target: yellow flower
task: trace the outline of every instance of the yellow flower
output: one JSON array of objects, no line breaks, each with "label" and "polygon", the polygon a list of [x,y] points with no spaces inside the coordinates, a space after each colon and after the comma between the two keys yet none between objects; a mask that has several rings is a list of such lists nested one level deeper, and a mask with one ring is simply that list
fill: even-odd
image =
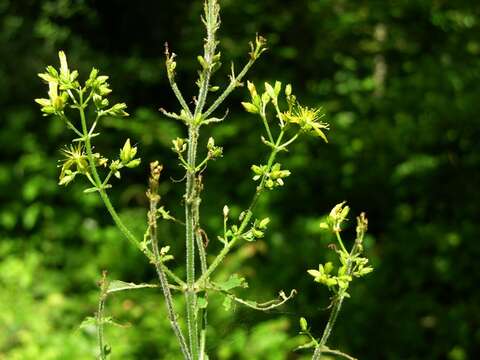
[{"label": "yellow flower", "polygon": [[329,124],[320,120],[326,115],[321,108],[315,109],[307,107],[302,106],[298,104],[292,110],[283,114],[283,119],[288,123],[294,123],[299,125],[302,131],[321,137],[325,142],[329,142],[323,130],[329,130]]}]

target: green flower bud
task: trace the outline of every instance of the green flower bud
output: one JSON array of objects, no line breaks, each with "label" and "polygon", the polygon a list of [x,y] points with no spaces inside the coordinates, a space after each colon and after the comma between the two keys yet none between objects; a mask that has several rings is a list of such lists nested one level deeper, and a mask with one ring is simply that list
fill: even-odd
[{"label": "green flower bud", "polygon": [[357,234],[357,238],[359,241],[360,243],[363,239],[364,235],[368,228],[368,220],[364,212],[362,212],[357,218],[357,225],[356,230]]},{"label": "green flower bud", "polygon": [[342,289],[347,289],[349,284],[348,283],[347,281],[341,280],[339,279],[335,282],[338,282],[338,286]]},{"label": "green flower bud", "polygon": [[108,114],[112,116],[122,117],[123,116],[129,116],[129,115],[125,110],[127,107],[128,106],[124,103],[120,103],[113,105],[111,108],[105,111]]},{"label": "green flower bud", "polygon": [[258,228],[261,229],[266,229],[268,225],[270,222],[270,218],[269,217],[262,219],[259,223]]},{"label": "green flower bud", "polygon": [[262,238],[264,236],[264,232],[257,229],[253,229],[252,232],[253,236],[257,238]]},{"label": "green flower bud", "polygon": [[138,166],[141,162],[141,159],[140,158],[136,158],[138,159],[135,159],[127,163],[125,166],[129,168],[133,168]]},{"label": "green flower bud", "polygon": [[305,332],[306,331],[308,330],[308,325],[307,320],[303,317],[301,317],[299,321],[300,326],[301,330]]},{"label": "green flower bud", "polygon": [[212,57],[212,62],[215,63],[220,61],[221,57],[221,52],[219,52]]},{"label": "green flower bud", "polygon": [[111,93],[113,91],[109,88],[108,84],[103,84],[99,86],[98,91],[101,96],[105,96]]},{"label": "green flower bud", "polygon": [[207,144],[207,148],[208,150],[212,150],[215,146],[214,138],[213,137],[209,137]]},{"label": "green flower bud", "polygon": [[51,105],[51,101],[49,99],[41,98],[37,98],[39,99],[35,99],[35,102],[42,106],[42,107],[46,107]]},{"label": "green flower bud", "polygon": [[270,101],[270,97],[268,93],[266,92],[264,94],[263,92],[261,99],[262,101],[262,105],[265,107],[268,103]]},{"label": "green flower bud", "polygon": [[254,114],[258,114],[259,112],[259,111],[258,107],[251,103],[247,102],[243,102],[241,103],[247,112]]},{"label": "green flower bud", "polygon": [[105,84],[106,82],[109,78],[109,76],[103,75],[96,77],[97,84],[100,85]]},{"label": "green flower bud", "polygon": [[208,153],[208,157],[211,159],[216,159],[222,156],[223,154],[223,150],[221,147],[215,146],[214,138],[210,137],[207,144]]},{"label": "green flower bud", "polygon": [[247,87],[250,93],[252,102],[255,107],[256,105],[257,111],[258,114],[258,110],[261,106],[261,99],[257,92],[256,88],[254,84],[248,81],[247,82]]},{"label": "green flower bud", "polygon": [[267,188],[271,189],[273,188],[275,183],[274,182],[272,179],[268,179],[265,183],[265,184]]},{"label": "green flower bud", "polygon": [[330,274],[333,269],[333,265],[332,262],[327,262],[324,266],[324,270],[325,274]]},{"label": "green flower bud", "polygon": [[291,84],[287,84],[285,88],[285,95],[288,97],[290,97],[292,93],[292,88]]},{"label": "green flower bud", "polygon": [[369,267],[364,267],[364,268],[358,271],[358,275],[361,276],[362,276],[366,275],[374,271],[373,267],[367,266]]},{"label": "green flower bud", "polygon": [[176,65],[175,59],[176,55],[177,54],[173,53],[170,55],[169,56],[168,51],[167,49],[167,54],[166,63],[167,73],[169,77],[173,77],[175,73]]},{"label": "green flower bud", "polygon": [[266,92],[270,97],[274,102],[277,98],[277,95],[276,95],[273,87],[267,82],[265,82],[265,88]]},{"label": "green flower bud", "polygon": [[39,73],[38,76],[47,83],[52,82],[58,82],[58,78],[56,75],[55,77],[48,73]]},{"label": "green flower bud", "polygon": [[323,229],[328,229],[330,228],[327,222],[321,222],[319,225],[320,228]]},{"label": "green flower bud", "polygon": [[200,64],[201,65],[203,69],[208,69],[209,67],[208,63],[206,61],[203,56],[199,56],[201,55],[197,56],[197,59]]},{"label": "green flower bud", "polygon": [[134,158],[137,152],[137,148],[136,147],[132,147],[130,143],[130,139],[127,139],[123,147],[120,151],[120,159],[124,165],[125,164],[130,163]]},{"label": "green flower bud", "polygon": [[90,81],[94,81],[97,77],[98,73],[98,70],[96,68],[92,68],[92,69],[89,75],[89,79]]},{"label": "green flower bud", "polygon": [[252,99],[257,96],[258,96],[255,85],[252,82],[248,81],[247,82],[247,87],[250,93]]},{"label": "green flower bud", "polygon": [[184,152],[187,148],[187,143],[186,145],[185,139],[181,138],[177,138],[174,140],[172,140],[173,146],[172,150],[179,154]]},{"label": "green flower bud", "polygon": [[77,172],[73,172],[70,170],[66,170],[60,175],[60,179],[58,185],[67,185],[74,180],[75,176],[76,176]]},{"label": "green flower bud", "polygon": [[281,89],[281,87],[282,85],[280,81],[276,81],[274,87],[274,91],[277,98],[280,93]]},{"label": "green flower bud", "polygon": [[262,167],[261,167],[257,165],[252,165],[251,168],[253,172],[257,175],[261,175],[263,174],[263,170]]},{"label": "green flower bud", "polygon": [[254,60],[258,59],[261,54],[265,51],[266,51],[266,39],[261,36],[257,35],[255,40],[255,44],[251,42],[250,41],[250,46],[251,50],[249,54],[252,59]]},{"label": "green flower bud", "polygon": [[329,215],[329,217],[333,224],[334,224],[333,229],[335,231],[340,231],[340,226],[343,221],[345,221],[350,209],[348,206],[345,206],[346,202],[344,200],[344,202],[337,204],[331,211]]},{"label": "green flower bud", "polygon": [[69,77],[70,73],[65,53],[63,51],[59,51],[58,54],[60,62],[60,76],[62,76],[66,81]]}]

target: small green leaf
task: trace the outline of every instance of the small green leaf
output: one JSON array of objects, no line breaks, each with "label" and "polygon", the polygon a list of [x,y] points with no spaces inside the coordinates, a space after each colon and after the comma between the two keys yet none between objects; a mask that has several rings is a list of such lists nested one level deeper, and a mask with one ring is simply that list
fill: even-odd
[{"label": "small green leaf", "polygon": [[217,283],[216,284],[221,290],[228,291],[232,289],[237,287],[241,287],[245,288],[249,286],[248,285],[245,279],[237,274],[232,274],[228,280],[223,282]]},{"label": "small green leaf", "polygon": [[97,319],[94,317],[88,316],[90,317],[86,317],[79,326],[79,328],[84,329],[97,325]]}]

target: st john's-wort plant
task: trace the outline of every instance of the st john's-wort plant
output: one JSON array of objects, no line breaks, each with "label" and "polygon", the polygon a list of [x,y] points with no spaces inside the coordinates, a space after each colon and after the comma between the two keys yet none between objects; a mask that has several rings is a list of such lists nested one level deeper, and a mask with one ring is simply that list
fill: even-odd
[{"label": "st john's-wort plant", "polygon": [[[166,47],[166,70],[169,81],[181,109],[177,112],[159,109],[167,117],[185,124],[186,138],[172,139],[172,149],[185,172],[184,219],[180,220],[161,205],[158,189],[163,166],[156,160],[150,164],[149,184],[146,194],[150,204],[143,238],[137,238],[122,221],[110,200],[109,190],[127,169],[139,166],[142,162],[129,138],[123,143],[116,158],[109,159],[94,148],[93,142],[99,134],[98,129],[104,117],[128,117],[125,103],[110,104],[108,77],[93,68],[85,81],[80,80],[78,71],[70,69],[64,51],[59,52],[60,68],[49,66],[39,77],[48,84],[48,98],[36,99],[44,115],[59,118],[76,136],[62,151],[64,157],[60,163],[59,185],[65,186],[82,176],[88,185],[84,192],[99,195],[119,230],[147,259],[155,268],[166,305],[167,315],[184,359],[190,360],[207,359],[206,346],[208,335],[209,294],[218,293],[225,297],[224,306],[227,310],[233,302],[261,311],[273,309],[282,305],[296,295],[297,291],[280,292],[277,299],[261,303],[240,298],[234,289],[247,286],[246,279],[234,273],[225,281],[216,280],[215,272],[229,253],[237,246],[263,238],[268,230],[269,218],[258,218],[255,214],[255,206],[264,193],[281,188],[292,173],[282,167],[279,159],[304,135],[315,136],[326,142],[329,125],[323,121],[325,114],[321,108],[311,108],[300,103],[294,94],[291,85],[283,86],[279,81],[264,84],[261,89],[250,82],[245,82],[250,97],[242,104],[247,112],[260,118],[264,131],[260,138],[266,149],[266,160],[250,167],[255,185],[251,201],[238,218],[232,218],[228,205],[223,206],[223,232],[216,237],[223,245],[218,255],[207,254],[205,243],[206,234],[201,225],[202,178],[209,162],[223,157],[223,150],[212,137],[204,141],[200,136],[201,127],[220,124],[228,116],[215,117],[216,111],[233,90],[243,86],[245,75],[266,50],[266,40],[259,35],[251,42],[248,61],[238,74],[232,63],[229,83],[214,100],[209,101],[209,95],[221,89],[212,83],[212,77],[222,64],[216,36],[220,23],[218,0],[205,0],[203,20],[206,30],[204,53],[197,58],[200,66],[197,84],[199,89],[192,106],[186,101],[175,80],[176,55]],[[346,357],[350,356],[327,347],[327,342],[343,302],[349,295],[347,291],[353,278],[365,275],[373,270],[362,255],[362,242],[367,226],[365,215],[361,214],[357,219],[357,236],[352,249],[348,252],[341,237],[341,227],[350,210],[343,202],[333,208],[326,223],[322,223],[321,227],[331,230],[337,238],[339,264],[337,268],[330,262],[319,266],[318,270],[309,270],[315,281],[326,286],[332,294],[330,318],[319,341],[312,334],[305,318],[300,319],[301,332],[309,340],[302,348],[313,348],[313,359],[319,359],[323,352]],[[113,320],[105,315],[106,299],[115,292],[157,286],[156,284],[136,284],[108,279],[104,272],[100,285],[100,296],[96,316],[88,319],[97,326],[98,359],[106,359],[111,350],[104,340],[103,327]],[[158,220],[179,222],[185,229],[185,251],[186,279],[181,279],[170,265],[169,245],[157,237]],[[175,308],[172,292],[184,293],[186,302],[185,312]],[[187,328],[181,328],[178,316],[185,316]]]}]

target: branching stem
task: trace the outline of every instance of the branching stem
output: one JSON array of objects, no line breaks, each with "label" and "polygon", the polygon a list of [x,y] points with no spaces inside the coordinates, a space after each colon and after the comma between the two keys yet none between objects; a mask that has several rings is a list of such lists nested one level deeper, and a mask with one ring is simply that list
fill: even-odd
[{"label": "branching stem", "polygon": [[[84,106],[87,104],[83,102],[83,91],[79,91],[79,109],[82,128],[87,155],[91,173],[96,184],[99,193],[107,209],[118,228],[127,239],[134,245],[144,253],[145,253],[145,249],[142,247],[141,243],[131,232],[125,225],[114,208],[106,192],[102,186],[102,182],[96,168],[95,160],[93,155],[91,143],[86,121]],[[147,256],[151,258],[152,253],[146,252]]]},{"label": "branching stem", "polygon": [[254,59],[250,59],[239,74],[234,78],[232,78],[229,84],[225,90],[204,113],[204,118],[208,118],[223,102],[230,94],[236,87],[240,86],[242,80],[254,63],[255,61]]},{"label": "branching stem", "polygon": [[221,263],[225,257],[230,251],[241,237],[245,229],[249,223],[253,214],[253,210],[260,196],[265,191],[265,184],[267,179],[267,175],[270,171],[272,167],[279,149],[279,145],[280,145],[284,135],[284,130],[282,129],[276,141],[276,146],[272,150],[268,159],[267,168],[256,191],[240,225],[237,233],[225,246],[220,252],[207,269],[197,281],[197,286],[201,287]]},{"label": "branching stem", "polygon": [[[346,295],[346,289],[341,289],[334,300],[333,306],[331,311],[329,317],[328,321],[324,329],[321,339],[316,347],[313,355],[311,360],[319,360],[326,347],[327,342],[330,336],[342,306],[342,304]],[[347,269],[346,274],[350,276],[352,275],[353,268],[353,264],[352,260],[351,260],[358,250],[359,241],[355,241],[355,243],[352,248],[349,254],[349,257],[347,261]],[[339,235],[337,231],[337,237],[340,241],[341,247],[343,244]]]}]

